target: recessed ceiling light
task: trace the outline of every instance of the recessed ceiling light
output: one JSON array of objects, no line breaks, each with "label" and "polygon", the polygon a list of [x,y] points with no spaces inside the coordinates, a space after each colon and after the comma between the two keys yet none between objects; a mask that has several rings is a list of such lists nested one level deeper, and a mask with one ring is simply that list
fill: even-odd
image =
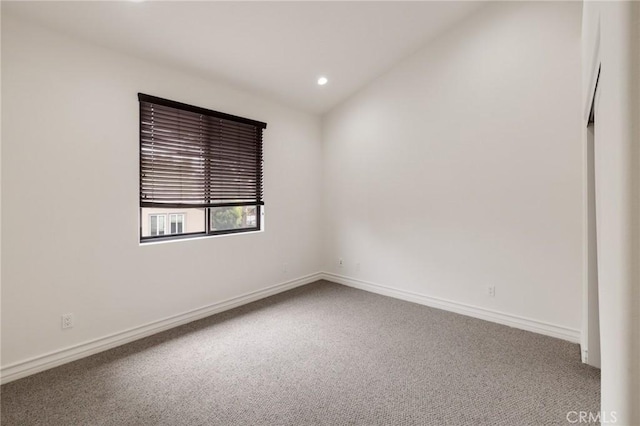
[{"label": "recessed ceiling light", "polygon": [[326,77],[320,77],[319,79],[318,77],[317,84],[319,85],[323,85],[327,84],[328,80]]}]

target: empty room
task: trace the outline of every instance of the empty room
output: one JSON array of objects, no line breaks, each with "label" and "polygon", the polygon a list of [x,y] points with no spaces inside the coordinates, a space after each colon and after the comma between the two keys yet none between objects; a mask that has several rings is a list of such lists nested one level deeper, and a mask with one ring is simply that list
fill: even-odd
[{"label": "empty room", "polygon": [[1,1],[1,245],[0,424],[5,425],[547,425],[602,424],[640,426],[640,2],[626,1],[282,1]]}]

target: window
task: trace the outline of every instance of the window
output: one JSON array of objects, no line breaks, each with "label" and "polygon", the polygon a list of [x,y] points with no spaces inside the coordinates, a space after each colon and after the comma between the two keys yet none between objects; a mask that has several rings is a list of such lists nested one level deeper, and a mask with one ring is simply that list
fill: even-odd
[{"label": "window", "polygon": [[149,214],[149,232],[148,236],[160,236],[168,234],[180,234],[184,233],[185,214],[169,214],[169,231],[167,232],[167,214]]},{"label": "window", "polygon": [[237,207],[215,207],[210,209],[210,229],[216,231],[247,229],[254,229],[257,225],[256,206],[239,206]]},{"label": "window", "polygon": [[170,219],[170,233],[173,234],[182,234],[184,231],[184,227],[185,215],[183,214],[171,214],[169,215]]},{"label": "window", "polygon": [[150,228],[149,235],[154,236],[164,235],[166,232],[166,215],[162,214],[151,214],[149,222],[150,224]]},{"label": "window", "polygon": [[206,227],[205,222],[207,217],[206,208],[161,208],[143,207],[141,210],[141,238],[156,237],[152,239],[157,239],[161,237],[168,238],[184,238],[189,235],[204,235]]},{"label": "window", "polygon": [[263,164],[262,157],[262,131],[267,127],[265,123],[146,95],[139,93],[140,111],[140,177],[141,241],[254,231],[261,229]]}]

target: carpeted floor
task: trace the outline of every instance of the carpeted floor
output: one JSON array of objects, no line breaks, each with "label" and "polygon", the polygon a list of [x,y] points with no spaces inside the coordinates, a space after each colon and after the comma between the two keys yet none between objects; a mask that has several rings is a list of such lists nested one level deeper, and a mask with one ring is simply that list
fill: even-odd
[{"label": "carpeted floor", "polygon": [[1,425],[437,425],[542,425],[567,424],[568,411],[599,411],[600,371],[581,364],[578,345],[551,338],[326,282],[320,281],[26,378],[1,386]]}]

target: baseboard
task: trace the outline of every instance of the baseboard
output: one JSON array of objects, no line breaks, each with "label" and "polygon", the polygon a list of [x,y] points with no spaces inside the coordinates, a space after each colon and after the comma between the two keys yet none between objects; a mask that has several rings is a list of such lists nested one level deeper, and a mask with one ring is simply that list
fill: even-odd
[{"label": "baseboard", "polygon": [[328,272],[319,272],[288,281],[190,311],[66,348],[4,366],[0,368],[0,382],[3,384],[128,343],[175,327],[301,286],[321,279],[379,294],[457,313],[577,343],[580,341],[580,331],[514,315],[443,299],[406,291]]},{"label": "baseboard", "polygon": [[328,281],[363,290],[424,305],[457,313],[537,333],[565,340],[575,343],[580,343],[580,330],[573,329],[519,316],[439,298],[402,290],[333,273],[324,272],[321,277]]},{"label": "baseboard", "polygon": [[248,293],[220,302],[208,305],[197,309],[106,336],[5,366],[0,368],[0,382],[4,384],[42,371],[98,353],[175,327],[258,300],[322,279],[322,273],[315,273],[259,290]]}]

